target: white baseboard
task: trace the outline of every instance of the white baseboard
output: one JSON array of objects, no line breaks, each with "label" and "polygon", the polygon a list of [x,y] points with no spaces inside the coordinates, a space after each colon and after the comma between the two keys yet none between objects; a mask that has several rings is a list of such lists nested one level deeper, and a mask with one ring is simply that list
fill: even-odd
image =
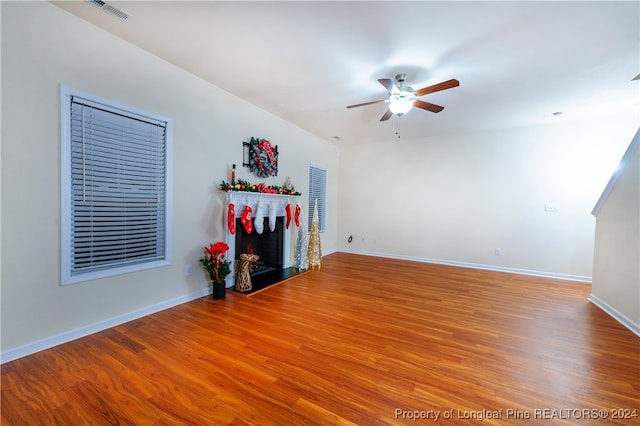
[{"label": "white baseboard", "polygon": [[339,250],[333,249],[332,249],[325,251],[323,249],[322,256],[322,257],[332,254],[338,251]]},{"label": "white baseboard", "polygon": [[593,294],[591,294],[588,298],[589,301],[601,309],[613,318],[631,331],[635,334],[640,337],[640,324],[636,323],[632,320],[620,312],[604,301]]},{"label": "white baseboard", "polygon": [[29,343],[0,353],[0,364],[14,360],[82,337],[146,316],[187,302],[207,295],[211,293],[211,288],[205,288],[185,295],[149,306],[95,323]]},{"label": "white baseboard", "polygon": [[471,263],[419,257],[396,255],[385,253],[370,252],[345,249],[339,249],[336,251],[347,253],[404,260],[445,265],[485,270],[518,274],[575,281],[588,283],[592,283],[592,277],[586,276],[581,276],[548,272],[513,268]]}]

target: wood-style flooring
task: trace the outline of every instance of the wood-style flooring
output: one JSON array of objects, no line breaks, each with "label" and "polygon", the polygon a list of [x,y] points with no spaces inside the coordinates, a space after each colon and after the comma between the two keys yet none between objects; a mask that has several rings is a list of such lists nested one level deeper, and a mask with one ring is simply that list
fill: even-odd
[{"label": "wood-style flooring", "polygon": [[587,300],[590,284],[338,253],[324,257],[322,267],[248,296],[228,291],[225,301],[205,297],[51,349],[1,365],[1,424],[6,425],[354,425],[435,424],[480,424],[565,424],[640,424],[640,339]]}]

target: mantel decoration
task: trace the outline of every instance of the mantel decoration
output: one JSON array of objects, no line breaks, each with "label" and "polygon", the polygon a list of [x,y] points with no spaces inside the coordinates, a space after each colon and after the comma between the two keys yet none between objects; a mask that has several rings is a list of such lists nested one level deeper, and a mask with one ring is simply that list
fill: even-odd
[{"label": "mantel decoration", "polygon": [[225,253],[229,250],[229,246],[224,241],[220,241],[203,248],[205,255],[199,260],[212,282],[213,287],[212,292],[214,299],[224,299],[226,290],[225,285],[225,279],[230,272],[230,262],[225,259]]},{"label": "mantel decoration", "polygon": [[223,180],[219,186],[219,189],[226,192],[231,191],[238,191],[253,192],[286,195],[301,195],[301,193],[296,191],[294,186],[290,183],[290,178],[288,178],[286,183],[282,186],[272,185],[268,186],[263,183],[254,184],[242,179],[234,180],[227,182]]},{"label": "mantel decoration", "polygon": [[276,145],[274,148],[268,140],[260,138],[251,137],[250,142],[243,142],[243,147],[245,151],[244,155],[243,166],[249,167],[251,171],[260,177],[265,178],[272,176],[277,176],[278,170],[278,149]]},{"label": "mantel decoration", "polygon": [[[235,165],[232,166],[231,182],[222,181],[219,186],[220,190],[227,192],[231,191],[261,193],[265,194],[286,195],[299,196],[300,194],[291,183],[290,177],[288,177],[284,185],[280,186],[274,185],[268,186],[264,183],[254,184],[242,179],[235,180]],[[240,215],[241,222],[247,234],[252,234],[255,222],[257,231],[260,235],[263,230],[263,220],[265,215],[265,211],[268,211],[269,221],[269,227],[272,233],[275,228],[275,203],[271,203],[267,206],[259,202],[254,213],[251,206],[246,205]],[[227,207],[227,224],[230,234],[235,234],[236,211],[234,203],[229,203]],[[286,205],[287,221],[286,226],[288,230],[291,219],[291,205]],[[299,213],[296,209],[296,225],[299,226],[297,216]]]}]

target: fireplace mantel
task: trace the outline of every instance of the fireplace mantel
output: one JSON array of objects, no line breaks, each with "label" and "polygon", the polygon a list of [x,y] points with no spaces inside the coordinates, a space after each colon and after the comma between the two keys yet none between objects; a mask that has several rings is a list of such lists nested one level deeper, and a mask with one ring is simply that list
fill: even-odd
[{"label": "fireplace mantel", "polygon": [[[235,217],[239,218],[246,206],[250,207],[254,216],[259,202],[265,203],[265,216],[267,216],[269,205],[273,204],[275,207],[276,217],[282,216],[286,217],[286,206],[291,204],[292,213],[301,196],[295,195],[289,195],[273,194],[254,192],[230,191],[225,193],[225,218],[224,223],[225,237],[225,241],[229,246],[229,258],[234,257],[236,249],[235,247],[236,241],[235,234],[231,234],[228,225],[226,218],[226,211],[230,203],[234,204]],[[283,261],[283,268],[287,268],[291,267],[292,261],[291,248],[292,230],[295,226],[292,222],[289,228],[284,228]],[[234,286],[234,259],[231,259],[231,273],[226,279],[225,284],[227,288]],[[263,232],[271,232],[266,226]]]}]

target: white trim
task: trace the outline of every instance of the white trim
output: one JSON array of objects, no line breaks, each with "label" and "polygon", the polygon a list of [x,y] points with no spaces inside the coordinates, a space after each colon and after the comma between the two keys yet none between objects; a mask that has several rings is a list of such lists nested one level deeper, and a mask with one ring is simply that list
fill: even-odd
[{"label": "white trim", "polygon": [[440,259],[426,258],[410,256],[394,255],[384,253],[360,251],[347,249],[338,249],[339,252],[396,259],[452,266],[484,270],[517,274],[549,278],[568,280],[588,283],[592,283],[592,277],[548,272],[498,266],[455,261],[451,261]]},{"label": "white trim", "polygon": [[640,128],[639,128],[630,144],[624,154],[621,160],[593,209],[591,213],[593,216],[597,216],[616,184],[619,178],[640,144]]},{"label": "white trim", "polygon": [[211,288],[207,287],[189,294],[145,307],[72,330],[38,340],[0,353],[0,364],[14,360],[46,349],[81,338],[142,317],[176,306],[207,295],[211,293]]},{"label": "white trim", "polygon": [[616,309],[593,294],[591,294],[588,298],[589,301],[609,315],[614,319],[627,328],[639,337],[640,337],[640,324],[636,323],[625,315],[620,312]]},{"label": "white trim", "polygon": [[324,257],[334,253],[339,252],[339,250],[335,249],[330,249],[326,251],[323,249],[322,255],[323,259]]}]

